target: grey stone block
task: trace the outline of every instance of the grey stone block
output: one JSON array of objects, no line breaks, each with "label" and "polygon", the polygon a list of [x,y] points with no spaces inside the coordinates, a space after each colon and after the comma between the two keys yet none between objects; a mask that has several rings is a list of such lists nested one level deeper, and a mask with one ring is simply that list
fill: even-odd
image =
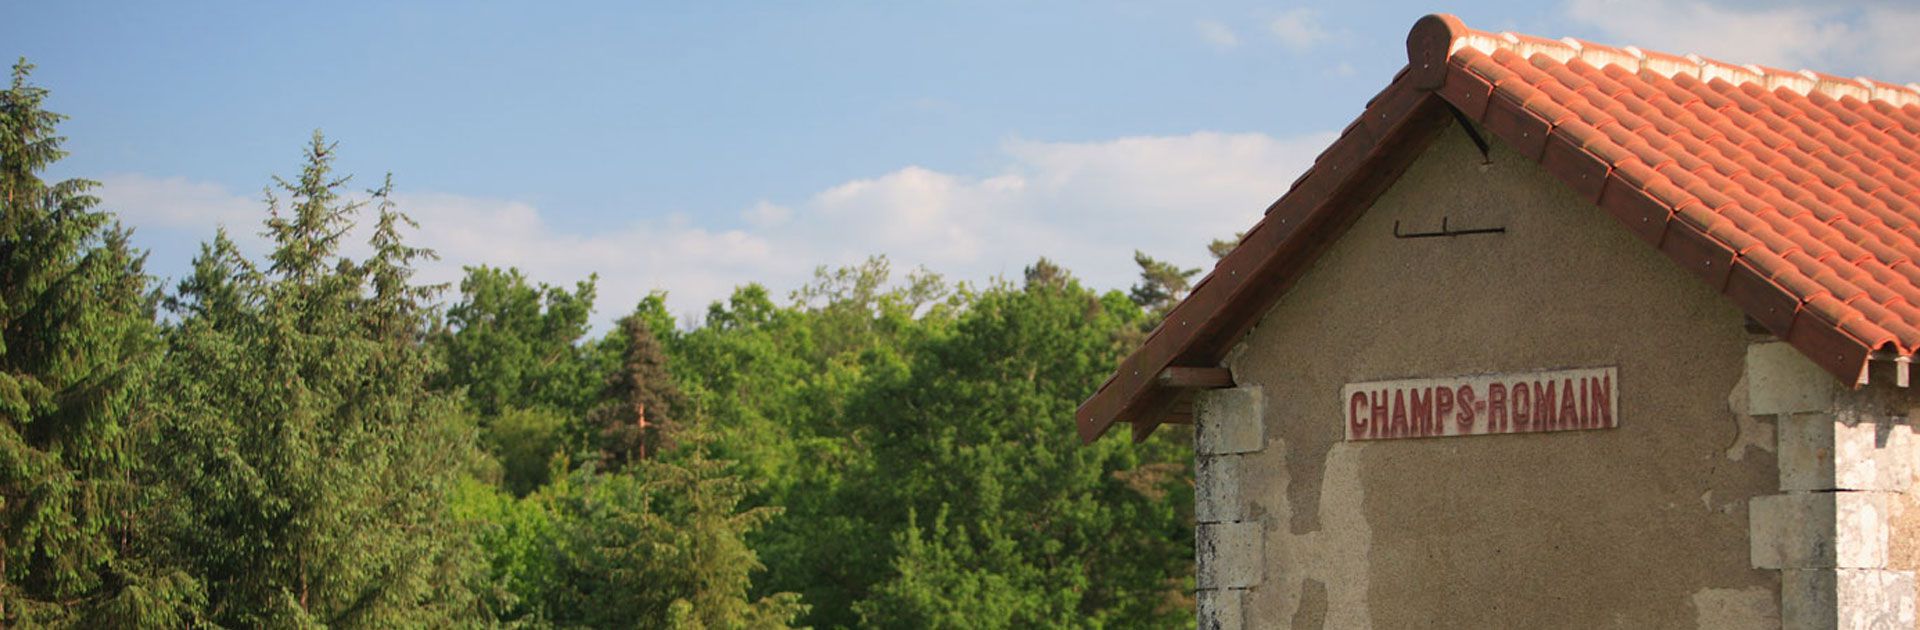
[{"label": "grey stone block", "polygon": [[1196,540],[1197,588],[1202,589],[1247,588],[1260,584],[1264,576],[1263,564],[1264,548],[1263,530],[1259,522],[1233,522],[1229,523],[1199,523],[1195,529]]},{"label": "grey stone block", "polygon": [[1784,342],[1769,342],[1748,345],[1746,361],[1746,381],[1748,396],[1747,413],[1755,415],[1802,413],[1828,410],[1831,406],[1837,381],[1832,376],[1810,361],[1796,349]]},{"label": "grey stone block", "polygon": [[1245,590],[1239,589],[1219,589],[1196,591],[1197,628],[1204,630],[1241,630],[1245,628],[1244,609]]},{"label": "grey stone block", "polygon": [[1202,391],[1195,397],[1195,449],[1200,454],[1225,454],[1255,452],[1263,449],[1265,443],[1263,411],[1264,403],[1261,389],[1255,386]]},{"label": "grey stone block", "polygon": [[1232,522],[1245,519],[1244,498],[1241,493],[1241,455],[1198,455],[1196,459],[1195,482],[1195,522],[1204,523]]},{"label": "grey stone block", "polygon": [[1904,492],[1912,485],[1914,452],[1911,428],[1905,425],[1837,422],[1829,413],[1782,416],[1778,428],[1778,459],[1781,490],[1792,491],[1860,490]]},{"label": "grey stone block", "polygon": [[1750,559],[1754,567],[1765,569],[1884,568],[1888,555],[1887,492],[1795,492],[1786,494],[1755,497],[1749,501],[1750,532]]},{"label": "grey stone block", "polygon": [[1915,577],[1913,572],[1872,569],[1812,569],[1784,571],[1782,575],[1782,627],[1793,630],[1915,628]]}]

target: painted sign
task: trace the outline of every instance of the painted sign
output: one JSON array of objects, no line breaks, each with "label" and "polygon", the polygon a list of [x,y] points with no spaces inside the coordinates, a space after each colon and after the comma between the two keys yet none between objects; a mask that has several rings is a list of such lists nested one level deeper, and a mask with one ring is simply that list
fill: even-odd
[{"label": "painted sign", "polygon": [[1618,424],[1617,367],[1600,367],[1538,372],[1387,381],[1348,384],[1342,389],[1341,398],[1346,414],[1346,436],[1349,441],[1518,433],[1615,428]]}]

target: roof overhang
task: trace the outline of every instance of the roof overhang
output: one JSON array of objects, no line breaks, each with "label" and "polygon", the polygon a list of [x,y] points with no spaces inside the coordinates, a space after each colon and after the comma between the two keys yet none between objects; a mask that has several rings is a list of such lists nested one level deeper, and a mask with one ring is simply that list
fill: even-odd
[{"label": "roof overhang", "polygon": [[1162,377],[1170,370],[1219,369],[1227,354],[1327,248],[1405,171],[1450,119],[1470,121],[1539,164],[1636,235],[1715,288],[1746,312],[1844,383],[1857,384],[1879,342],[1860,339],[1739,258],[1739,252],[1687,221],[1680,220],[1674,201],[1620,175],[1611,162],[1587,150],[1580,138],[1555,125],[1533,102],[1496,89],[1495,82],[1468,69],[1456,52],[1465,47],[1503,47],[1521,52],[1553,50],[1595,55],[1638,54],[1642,64],[1662,61],[1642,51],[1594,46],[1582,53],[1581,43],[1472,31],[1451,15],[1429,15],[1416,22],[1407,40],[1409,62],[1242,239],[1212,270],[1076,412],[1077,431],[1084,443],[1101,437],[1115,424],[1130,423],[1134,441],[1144,440],[1159,424],[1190,422],[1192,393],[1198,388],[1223,386],[1220,378],[1198,382]]}]

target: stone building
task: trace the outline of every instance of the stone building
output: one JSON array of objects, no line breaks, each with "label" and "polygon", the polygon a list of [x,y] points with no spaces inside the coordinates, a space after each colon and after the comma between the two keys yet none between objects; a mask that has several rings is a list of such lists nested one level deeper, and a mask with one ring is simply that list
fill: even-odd
[{"label": "stone building", "polygon": [[1162,424],[1192,424],[1195,442],[1199,625],[1209,628],[1579,628],[1914,627],[1920,522],[1911,427],[1920,396],[1906,386],[1920,336],[1920,88],[1469,28],[1450,16],[1426,16],[1409,33],[1409,63],[1077,413],[1080,436],[1090,441],[1123,424],[1140,441]]}]

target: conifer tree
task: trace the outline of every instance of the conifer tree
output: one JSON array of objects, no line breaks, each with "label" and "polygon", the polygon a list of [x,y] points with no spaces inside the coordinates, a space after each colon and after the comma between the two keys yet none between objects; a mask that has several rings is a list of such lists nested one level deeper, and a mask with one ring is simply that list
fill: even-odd
[{"label": "conifer tree", "polygon": [[65,155],[54,127],[63,117],[41,108],[48,92],[27,82],[31,67],[23,60],[14,66],[11,85],[0,96],[0,626],[168,624],[182,622],[179,609],[198,597],[193,581],[159,570],[135,556],[133,508],[137,490],[126,481],[130,454],[127,434],[156,352],[151,303],[140,256],[129,247],[127,235],[86,191],[96,185],[87,180],[43,181],[39,175]]},{"label": "conifer tree", "polygon": [[1186,295],[1191,286],[1191,278],[1200,272],[1199,268],[1183,269],[1171,263],[1158,260],[1136,250],[1134,258],[1140,269],[1140,281],[1131,290],[1130,296],[1134,302],[1147,311],[1161,315]]},{"label": "conifer tree", "polygon": [[675,416],[685,405],[684,398],[667,369],[667,356],[646,318],[637,313],[622,319],[619,324],[624,345],[621,366],[609,376],[602,397],[604,401],[588,415],[587,426],[595,432],[602,457],[613,467],[648,458],[663,448],[668,447],[677,423]]},{"label": "conifer tree", "polygon": [[337,250],[364,204],[343,198],[346,179],[331,174],[334,147],[316,132],[297,180],[275,180],[279,193],[268,192],[267,232],[275,246],[263,267],[254,264],[222,237],[206,248],[172,303],[180,320],[169,333],[170,356],[160,382],[172,399],[163,413],[150,481],[174,501],[163,511],[167,534],[180,557],[207,585],[209,618],[220,625],[384,627],[441,625],[474,619],[478,557],[470,535],[449,515],[447,501],[474,442],[452,397],[430,391],[428,380],[441,369],[424,346],[431,288],[412,284],[412,263],[428,253],[402,244],[399,230],[408,222],[391,207],[391,183],[371,192],[378,214],[371,240],[373,255],[362,264],[343,258]]}]

